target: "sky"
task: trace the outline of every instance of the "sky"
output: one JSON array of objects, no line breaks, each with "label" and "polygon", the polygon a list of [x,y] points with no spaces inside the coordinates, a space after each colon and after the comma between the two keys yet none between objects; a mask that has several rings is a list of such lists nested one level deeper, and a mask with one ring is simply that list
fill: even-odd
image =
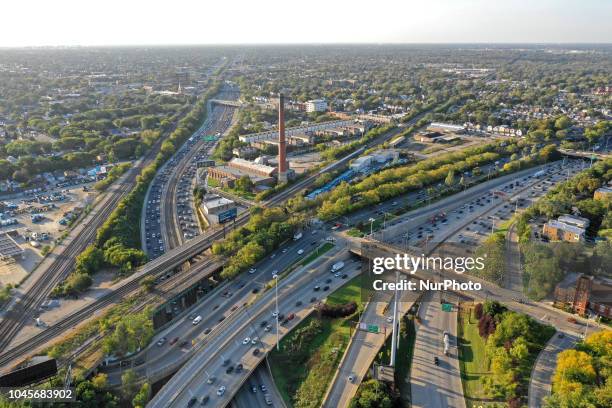
[{"label": "sky", "polygon": [[80,45],[256,44],[287,43],[612,43],[612,0],[145,0],[3,0],[0,10],[0,47]]}]

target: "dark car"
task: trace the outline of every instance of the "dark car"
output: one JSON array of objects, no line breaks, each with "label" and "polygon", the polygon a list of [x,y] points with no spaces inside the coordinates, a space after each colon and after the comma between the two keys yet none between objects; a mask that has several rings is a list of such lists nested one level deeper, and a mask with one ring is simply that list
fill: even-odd
[{"label": "dark car", "polygon": [[223,366],[228,366],[231,362],[231,360],[230,359],[226,359],[225,361],[224,359]]},{"label": "dark car", "polygon": [[267,326],[268,322],[266,321],[262,321],[260,324],[261,327],[263,327]]},{"label": "dark car", "polygon": [[235,371],[236,373],[240,373],[241,372],[243,368],[243,363],[242,365],[241,363],[237,365]]},{"label": "dark car", "polygon": [[202,406],[207,404],[209,402],[210,398],[207,394],[206,396],[203,396],[200,403]]},{"label": "dark car", "polygon": [[302,301],[297,301],[295,305],[297,307],[302,306]]},{"label": "dark car", "polygon": [[229,365],[231,366],[227,367],[226,372],[227,374],[231,374],[234,370],[234,366],[233,365]]},{"label": "dark car", "polygon": [[197,403],[197,399],[194,397],[192,397],[189,401],[187,405],[187,407],[192,407]]},{"label": "dark car", "polygon": [[311,303],[315,302],[317,299],[316,297],[312,297],[310,300]]},{"label": "dark car", "polygon": [[437,367],[439,365],[439,361],[438,357],[434,357],[434,363]]},{"label": "dark car", "polygon": [[253,353],[254,356],[258,356],[260,354],[260,350],[257,348],[255,349],[254,349],[252,353]]}]

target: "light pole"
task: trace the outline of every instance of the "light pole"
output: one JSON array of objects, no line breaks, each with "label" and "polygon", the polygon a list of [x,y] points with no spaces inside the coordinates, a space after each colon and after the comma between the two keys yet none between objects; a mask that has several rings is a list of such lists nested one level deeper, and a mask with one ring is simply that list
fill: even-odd
[{"label": "light pole", "polygon": [[276,323],[276,329],[277,341],[276,345],[277,347],[277,351],[280,351],[279,327],[279,320],[278,299],[278,274],[274,274],[273,277],[275,280],[275,309],[276,317],[275,315]]},{"label": "light pole", "polygon": [[372,236],[373,232],[373,223],[375,220],[375,219],[371,217],[369,218],[370,224],[370,236]]}]

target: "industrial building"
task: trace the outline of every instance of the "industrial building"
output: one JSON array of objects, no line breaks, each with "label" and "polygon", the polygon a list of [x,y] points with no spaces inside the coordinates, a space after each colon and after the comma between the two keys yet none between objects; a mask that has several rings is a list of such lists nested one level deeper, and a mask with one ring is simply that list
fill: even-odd
[{"label": "industrial building", "polygon": [[278,172],[277,168],[270,166],[253,162],[238,158],[233,158],[227,165],[215,167],[211,167],[207,169],[207,177],[218,182],[221,186],[233,187],[236,180],[244,176],[248,176],[255,186],[272,185],[276,182],[276,176]]},{"label": "industrial building", "polygon": [[380,165],[385,163],[399,159],[399,152],[392,150],[381,150],[376,153],[360,157],[356,159],[351,163],[350,167],[353,171],[358,172],[363,172],[369,169],[374,164]]},{"label": "industrial building", "polygon": [[236,207],[236,205],[234,201],[228,199],[218,195],[211,195],[204,196],[202,203],[202,209],[206,215],[217,215],[220,213]]},{"label": "industrial building", "polygon": [[437,122],[432,122],[427,128],[426,130],[432,132],[440,132],[445,133],[449,132],[453,133],[457,133],[459,134],[465,132],[464,126]]},{"label": "industrial building", "polygon": [[4,261],[14,259],[23,259],[25,252],[17,243],[8,233],[0,233],[0,260]]}]

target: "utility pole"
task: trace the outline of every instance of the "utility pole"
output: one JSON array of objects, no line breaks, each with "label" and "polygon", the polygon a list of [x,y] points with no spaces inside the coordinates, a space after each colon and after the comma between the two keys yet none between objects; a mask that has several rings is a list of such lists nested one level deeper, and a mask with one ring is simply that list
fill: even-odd
[{"label": "utility pole", "polygon": [[275,301],[276,323],[276,330],[277,344],[276,342],[277,351],[280,351],[280,345],[279,324],[279,319],[278,298],[278,275],[274,274],[273,278],[275,279]]},{"label": "utility pole", "polygon": [[392,345],[391,346],[391,357],[390,365],[394,367],[395,366],[396,356],[398,345],[398,339],[397,337],[399,333],[397,329],[398,324],[397,317],[398,313],[397,309],[398,297],[398,292],[399,272],[400,271],[396,270],[396,282],[394,294],[393,317]]}]

